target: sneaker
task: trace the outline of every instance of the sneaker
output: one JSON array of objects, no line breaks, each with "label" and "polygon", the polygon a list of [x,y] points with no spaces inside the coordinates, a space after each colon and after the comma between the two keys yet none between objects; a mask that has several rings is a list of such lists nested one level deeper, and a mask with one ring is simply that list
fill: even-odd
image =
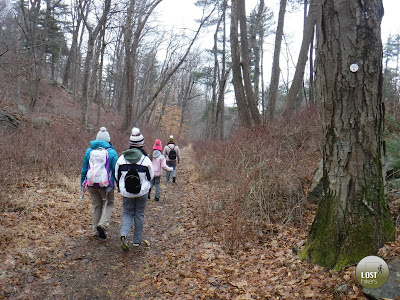
[{"label": "sneaker", "polygon": [[140,243],[133,243],[134,248],[135,247],[139,247],[140,245]]},{"label": "sneaker", "polygon": [[96,227],[98,232],[98,237],[102,239],[106,239],[107,238],[107,234],[105,228],[102,226],[100,225]]},{"label": "sneaker", "polygon": [[158,202],[160,199],[156,197],[154,197],[156,198],[153,200]]},{"label": "sneaker", "polygon": [[120,237],[121,241],[121,247],[124,251],[128,251],[129,249],[129,247],[126,241],[126,236],[122,236]]},{"label": "sneaker", "polygon": [[175,183],[176,182],[176,178],[174,177],[173,176],[172,183]]}]

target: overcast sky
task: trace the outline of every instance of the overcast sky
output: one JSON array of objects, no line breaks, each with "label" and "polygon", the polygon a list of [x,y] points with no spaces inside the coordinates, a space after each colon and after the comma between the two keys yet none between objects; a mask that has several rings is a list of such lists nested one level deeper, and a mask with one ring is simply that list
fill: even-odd
[{"label": "overcast sky", "polygon": [[[194,5],[195,0],[164,0],[157,8],[157,12],[160,14],[158,20],[165,23],[169,28],[174,27],[175,29],[186,28],[197,29],[198,25],[193,20],[201,18],[202,11]],[[303,11],[297,13],[287,13],[285,21],[285,33],[289,38],[291,42],[290,47],[290,54],[294,62],[289,62],[282,58],[281,61],[281,68],[285,74],[284,77],[290,79],[294,73],[294,64],[296,63],[302,37],[303,25]],[[382,22],[382,42],[386,43],[389,34],[400,34],[400,0],[383,0],[385,12]],[[270,79],[271,63],[268,59],[272,61],[274,36],[270,36],[266,42],[264,60],[264,65],[268,66],[264,68],[266,84]],[[203,48],[211,49],[213,45],[212,33],[207,35],[203,31],[203,37],[200,43]],[[259,0],[246,0],[246,13],[248,14],[257,4]],[[275,7],[278,11],[279,7],[279,0],[266,1],[266,3],[271,9]],[[278,15],[278,12],[275,12],[275,19]],[[290,72],[284,72],[287,68]]]},{"label": "overcast sky", "polygon": [[[197,25],[192,21],[201,17],[201,10],[195,7],[194,4],[195,0],[163,0],[157,9],[160,14],[160,18],[169,26],[173,26],[176,28],[189,26],[194,29]],[[383,0],[385,12],[382,23],[382,39],[385,43],[389,34],[393,34],[400,33],[400,19],[399,15],[400,11],[400,0]],[[298,26],[298,21],[302,21],[302,12],[296,14],[287,14],[287,18],[285,21],[286,33],[292,33],[298,36],[298,32],[302,33],[302,26]],[[257,4],[258,0],[246,0],[246,13],[248,14]],[[272,8],[271,6],[278,7],[279,3],[279,0],[272,1],[268,1],[267,5]],[[274,17],[277,17],[278,13],[276,13]]]}]

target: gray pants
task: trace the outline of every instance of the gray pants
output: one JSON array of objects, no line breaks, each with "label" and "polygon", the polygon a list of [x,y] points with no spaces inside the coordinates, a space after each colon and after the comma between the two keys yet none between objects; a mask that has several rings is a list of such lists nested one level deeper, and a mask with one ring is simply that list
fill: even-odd
[{"label": "gray pants", "polygon": [[121,236],[128,236],[133,223],[134,224],[133,243],[142,243],[142,236],[144,220],[144,216],[147,199],[148,195],[146,194],[141,197],[135,198],[131,198],[123,197],[123,208],[124,210],[122,219],[122,223],[120,233]]},{"label": "gray pants", "polygon": [[166,171],[166,179],[168,183],[170,181],[170,177],[171,173],[172,173],[172,177],[175,178],[176,176],[176,170],[177,162],[175,161],[166,161],[167,166],[172,167],[173,169],[173,171],[171,172]]},{"label": "gray pants", "polygon": [[[99,226],[106,228],[108,227],[114,206],[114,188],[106,194],[105,188],[99,188],[87,187],[91,198],[92,204],[92,227],[93,235],[97,235],[97,231],[96,227]],[[104,210],[104,205],[106,204],[105,200],[107,197],[107,205]]]},{"label": "gray pants", "polygon": [[160,198],[161,192],[160,182],[161,178],[160,176],[155,176],[151,182],[150,183],[150,190],[154,186],[156,187],[155,198]]}]

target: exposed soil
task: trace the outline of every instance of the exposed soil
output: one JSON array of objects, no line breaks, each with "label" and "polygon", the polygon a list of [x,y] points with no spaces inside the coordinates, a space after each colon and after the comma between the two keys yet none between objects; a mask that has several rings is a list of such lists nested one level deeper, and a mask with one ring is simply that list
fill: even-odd
[{"label": "exposed soil", "polygon": [[[89,197],[87,193],[83,207],[80,198],[77,182],[71,184],[67,178],[55,178],[53,182],[42,182],[35,177],[22,189],[15,192],[15,196],[6,200],[11,203],[0,215],[1,254],[0,259],[0,298],[19,299],[242,299],[365,299],[354,275],[354,266],[339,272],[331,271],[300,261],[294,250],[305,241],[307,232],[300,227],[289,227],[277,232],[275,236],[264,241],[248,241],[244,247],[234,251],[228,249],[224,242],[223,228],[210,227],[204,221],[204,212],[210,204],[210,190],[221,194],[222,183],[201,181],[191,160],[192,148],[183,148],[182,153],[182,164],[178,165],[177,183],[169,185],[167,190],[163,179],[163,190],[160,202],[149,201],[146,209],[144,235],[150,246],[142,244],[139,250],[121,251],[119,239],[119,233],[122,210],[120,196],[116,194],[116,204],[106,240],[91,238],[91,225]],[[400,256],[399,240],[395,243],[388,245],[385,252]],[[223,220],[222,225],[230,220]]]}]

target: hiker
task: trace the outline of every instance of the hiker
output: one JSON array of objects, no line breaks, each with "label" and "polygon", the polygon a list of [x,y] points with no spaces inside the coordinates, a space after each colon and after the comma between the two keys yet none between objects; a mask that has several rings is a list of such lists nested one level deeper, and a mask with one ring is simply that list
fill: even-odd
[{"label": "hiker", "polygon": [[119,191],[123,198],[123,212],[121,228],[120,232],[121,246],[123,250],[129,250],[128,241],[127,239],[133,222],[134,223],[133,242],[133,247],[139,247],[142,241],[142,236],[146,203],[150,186],[150,182],[154,176],[152,163],[146,152],[142,149],[144,145],[144,138],[139,128],[134,127],[132,130],[129,143],[129,149],[124,151],[123,154],[119,157],[115,167],[115,175]]},{"label": "hiker", "polygon": [[155,197],[154,201],[158,201],[160,200],[161,190],[160,184],[162,172],[163,169],[168,172],[174,171],[173,170],[173,168],[166,165],[166,161],[165,157],[161,154],[162,148],[162,144],[160,140],[156,138],[153,148],[152,158],[152,162],[154,173],[154,177],[152,181],[151,182],[150,190],[148,195],[148,199],[150,199],[151,188],[154,186],[156,187]]},{"label": "hiker", "polygon": [[[180,150],[178,146],[174,144],[174,139],[173,135],[170,135],[168,142],[168,144],[164,147],[163,154],[166,158],[166,165],[173,168],[172,173],[172,182],[175,183],[176,181],[176,172],[177,162],[179,165],[180,161]],[[170,180],[170,178],[171,172],[167,171],[166,174],[166,178],[168,184]]]},{"label": "hiker", "polygon": [[107,230],[114,206],[114,175],[115,165],[118,159],[118,155],[111,143],[110,136],[105,127],[101,127],[99,132],[97,133],[96,140],[90,141],[90,147],[86,151],[83,160],[80,180],[82,192],[84,192],[87,188],[91,198],[92,206],[92,216],[93,236],[96,238],[106,239],[107,235]]}]

